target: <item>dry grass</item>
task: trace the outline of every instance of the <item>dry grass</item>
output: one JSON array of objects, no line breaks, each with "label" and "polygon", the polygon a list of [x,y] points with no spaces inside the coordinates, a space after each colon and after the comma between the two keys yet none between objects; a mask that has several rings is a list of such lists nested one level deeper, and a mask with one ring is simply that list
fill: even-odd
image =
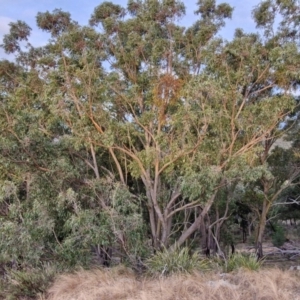
[{"label": "dry grass", "polygon": [[296,272],[286,271],[282,271],[278,269],[262,270],[258,272],[243,271],[241,270],[235,273],[225,274],[205,274],[179,275],[166,278],[156,279],[147,279],[137,280],[132,272],[126,269],[118,269],[112,270],[104,270],[82,271],[72,274],[60,276],[49,290],[48,300],[92,300],[96,299],[115,300],[123,299],[132,300],[225,300],[249,300],[253,299],[260,300],[300,300],[300,287],[299,282],[300,276]]}]

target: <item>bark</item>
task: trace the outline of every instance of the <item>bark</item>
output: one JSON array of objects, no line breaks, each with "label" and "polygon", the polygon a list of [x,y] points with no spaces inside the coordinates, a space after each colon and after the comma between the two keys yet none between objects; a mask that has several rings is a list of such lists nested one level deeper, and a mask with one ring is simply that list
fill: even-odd
[{"label": "bark", "polygon": [[158,240],[156,230],[156,220],[153,207],[150,203],[150,205],[148,205],[148,210],[150,222],[151,234],[152,241],[152,245],[154,249],[157,249],[158,245]]},{"label": "bark", "polygon": [[208,237],[208,233],[207,228],[205,223],[205,219],[203,218],[201,221],[200,227],[201,237],[201,249],[203,254],[207,256],[209,256],[210,253],[209,252]]},{"label": "bark", "polygon": [[266,224],[267,215],[268,209],[267,200],[266,198],[263,202],[263,208],[260,216],[260,220],[259,222],[257,235],[256,244],[256,251],[258,259],[262,259],[263,257],[263,248],[262,250],[263,235],[265,230]]},{"label": "bark", "polygon": [[[213,203],[218,192],[218,189],[216,189],[212,196],[210,198],[205,205],[203,209],[199,215],[195,220],[193,224],[182,233],[176,244],[180,247],[198,228],[199,230],[202,221],[209,211]],[[221,185],[223,182],[222,180]],[[175,245],[171,246],[174,247]]]}]

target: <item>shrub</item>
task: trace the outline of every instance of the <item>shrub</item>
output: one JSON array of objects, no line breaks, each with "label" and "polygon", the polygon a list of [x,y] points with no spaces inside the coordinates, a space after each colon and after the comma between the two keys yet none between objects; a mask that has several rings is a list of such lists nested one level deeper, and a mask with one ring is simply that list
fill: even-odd
[{"label": "shrub", "polygon": [[33,268],[25,270],[17,270],[9,269],[4,279],[1,280],[0,297],[2,299],[19,299],[25,297],[30,298],[34,298],[38,295],[42,295],[49,287],[54,279],[55,275],[58,273],[58,269],[54,266],[44,266],[39,268]]},{"label": "shrub", "polygon": [[277,225],[275,229],[275,231],[272,235],[272,242],[274,246],[279,247],[283,245],[285,241],[285,232],[283,227],[279,225]]},{"label": "shrub", "polygon": [[189,249],[186,247],[178,248],[171,250],[164,249],[160,252],[150,258],[146,261],[146,265],[150,274],[155,275],[162,275],[164,276],[176,273],[184,273],[182,272],[190,273],[195,270],[204,271],[210,268],[208,261],[200,257],[198,253],[196,252],[192,254],[189,253]]}]

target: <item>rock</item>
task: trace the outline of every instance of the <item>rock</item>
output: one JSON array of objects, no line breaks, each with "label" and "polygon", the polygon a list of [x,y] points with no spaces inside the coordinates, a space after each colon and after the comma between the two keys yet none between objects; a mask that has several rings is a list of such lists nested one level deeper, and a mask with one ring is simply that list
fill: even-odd
[{"label": "rock", "polygon": [[300,265],[296,266],[291,266],[289,269],[289,271],[296,271],[294,270],[299,271],[300,271]]}]

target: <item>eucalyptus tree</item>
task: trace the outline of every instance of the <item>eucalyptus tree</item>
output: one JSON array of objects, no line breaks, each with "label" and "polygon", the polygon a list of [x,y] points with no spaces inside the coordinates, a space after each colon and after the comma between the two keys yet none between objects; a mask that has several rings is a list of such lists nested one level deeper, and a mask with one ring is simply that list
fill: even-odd
[{"label": "eucalyptus tree", "polygon": [[277,41],[290,42],[296,41],[299,45],[299,29],[300,23],[298,18],[300,11],[299,0],[286,0],[282,1],[278,0],[263,0],[253,11],[253,16],[256,22],[258,28],[262,29],[266,37],[273,38]]},{"label": "eucalyptus tree", "polygon": [[[265,171],[264,166],[256,163],[258,153],[263,152],[262,143],[275,135],[278,124],[293,107],[294,99],[288,92],[297,75],[292,69],[299,60],[298,48],[291,42],[274,45],[274,38],[262,38],[257,34],[245,34],[238,29],[232,42],[227,42],[215,37],[230,16],[233,8],[224,3],[217,5],[214,0],[198,0],[198,21],[187,29],[179,25],[179,20],[186,13],[183,2],[172,0],[130,0],[125,8],[107,1],[96,7],[90,19],[90,26],[81,26],[71,20],[70,15],[59,10],[38,14],[37,19],[38,26],[52,35],[46,47],[37,50],[28,44],[29,51],[25,53],[20,50],[19,41],[27,38],[28,29],[24,23],[11,24],[11,33],[4,38],[4,48],[9,52],[17,51],[17,58],[20,64],[33,53],[38,53],[26,73],[34,72],[41,85],[38,98],[45,103],[51,116],[58,119],[61,126],[67,133],[59,133],[58,138],[68,138],[76,149],[88,149],[89,159],[82,160],[93,174],[94,182],[101,181],[101,176],[107,176],[131,188],[131,192],[141,199],[143,208],[147,210],[152,241],[155,248],[175,242],[180,246],[203,225],[203,221],[218,198],[218,192],[225,186],[232,188],[237,181],[257,180]],[[47,136],[50,129],[47,122],[37,122],[36,127]],[[188,219],[181,216],[193,207],[195,213]],[[109,211],[106,201],[99,201],[101,209]],[[178,219],[185,224],[177,226]]]},{"label": "eucalyptus tree", "polygon": [[[59,99],[62,106],[57,107],[57,113],[63,117],[73,134],[95,147],[107,149],[114,164],[113,174],[125,185],[134,178],[142,180],[154,246],[167,245],[172,229],[172,217],[177,213],[198,204],[198,200],[190,201],[182,197],[181,188],[182,167],[191,164],[190,158],[194,156],[206,133],[208,120],[204,113],[189,105],[183,94],[185,86],[193,75],[199,73],[204,62],[202,56],[209,42],[220,27],[224,25],[224,19],[231,15],[231,8],[224,4],[216,6],[214,2],[199,2],[200,19],[189,31],[175,24],[175,20],[183,15],[185,10],[183,3],[176,1],[129,1],[127,10],[117,5],[105,2],[95,9],[90,21],[93,26],[101,25],[100,33],[91,28],[77,26],[70,22],[69,31],[59,36],[52,34],[59,67],[53,73],[62,78],[62,88],[66,88],[64,96],[58,94],[58,83],[49,85],[48,94],[53,99]],[[41,28],[48,30],[42,21],[49,17],[48,13],[37,16]],[[94,170],[99,168],[94,160]]]},{"label": "eucalyptus tree", "polygon": [[[0,189],[1,225],[0,246],[2,263],[18,264],[22,267],[27,265],[38,266],[45,261],[61,262],[64,267],[76,264],[88,264],[91,260],[90,248],[98,244],[104,247],[118,245],[122,256],[143,250],[139,241],[144,240],[143,225],[140,208],[126,188],[119,185],[109,173],[95,181],[95,171],[92,167],[96,154],[101,161],[103,170],[108,164],[106,151],[95,151],[92,145],[87,146],[73,139],[72,132],[60,115],[54,113],[51,100],[44,95],[48,82],[49,70],[53,71],[55,67],[48,48],[35,48],[26,42],[27,51],[19,44],[28,37],[15,32],[29,32],[28,26],[21,22],[11,25],[11,33],[4,38],[4,47],[6,51],[15,53],[17,61],[11,62],[4,60],[0,62],[1,88],[0,118],[1,130],[0,158],[1,162]],[[103,203],[111,209],[104,211],[99,203]],[[61,18],[69,15],[56,11]]]},{"label": "eucalyptus tree", "polygon": [[[273,48],[269,41],[265,41],[256,34],[244,34],[241,30],[237,30],[233,41],[215,50],[213,59],[209,60],[201,77],[198,93],[206,92],[209,96],[210,106],[219,117],[212,120],[207,133],[207,138],[201,143],[199,154],[206,154],[203,162],[215,167],[226,180],[227,184],[233,186],[238,182],[253,182],[269,173],[266,163],[261,161],[262,157],[267,158],[268,151],[263,147],[267,144],[271,146],[273,140],[282,134],[277,128],[278,122],[296,104],[294,98],[289,92],[294,83],[291,78],[293,73],[288,71],[293,65],[298,63],[298,50],[294,43]],[[286,74],[291,74],[290,77],[283,77],[283,67],[287,67]],[[196,162],[202,162],[199,157]],[[224,222],[222,217],[219,222]],[[210,204],[208,200],[205,206]],[[215,96],[216,102],[212,101]],[[205,145],[209,146],[203,149]],[[197,173],[200,173],[200,167]]]},{"label": "eucalyptus tree", "polygon": [[[0,155],[1,164],[0,193],[1,236],[0,234],[1,263],[17,264],[21,267],[28,265],[33,267],[40,266],[44,261],[59,262],[65,267],[76,264],[86,264],[91,262],[90,247],[100,244],[99,249],[118,245],[121,254],[126,256],[143,251],[140,241],[144,242],[144,227],[139,203],[125,187],[119,185],[112,176],[103,176],[96,181],[91,165],[95,154],[102,163],[104,169],[107,165],[105,152],[94,153],[92,148],[88,148],[73,141],[70,130],[65,126],[59,116],[49,113],[51,103],[38,93],[42,93],[38,84],[43,81],[34,81],[31,76],[34,70],[27,71],[12,62],[2,61],[0,65],[2,83],[4,87],[0,107],[1,136]],[[99,203],[109,208],[104,211]],[[6,79],[5,74],[10,74]]]}]

